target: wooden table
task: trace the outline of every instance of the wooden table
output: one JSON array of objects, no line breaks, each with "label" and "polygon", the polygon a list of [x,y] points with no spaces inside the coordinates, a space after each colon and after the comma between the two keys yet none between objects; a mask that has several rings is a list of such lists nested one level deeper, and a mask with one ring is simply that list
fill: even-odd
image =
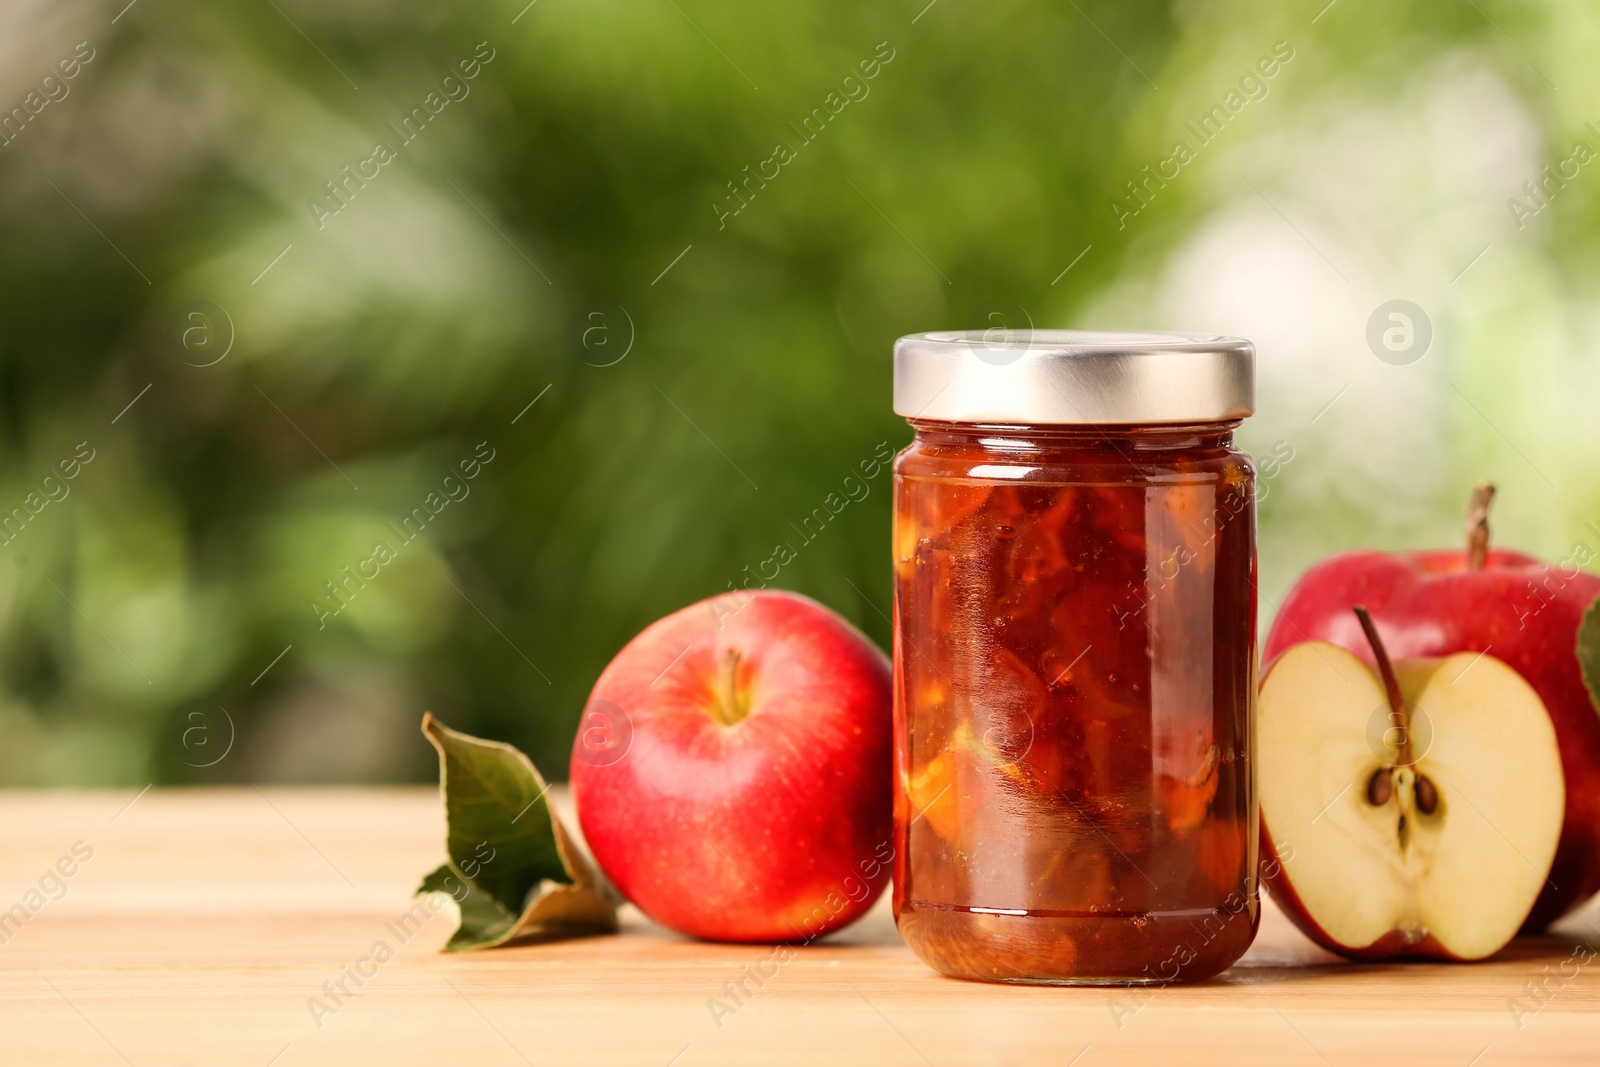
[{"label": "wooden table", "polygon": [[[803,948],[733,1014],[715,1021],[707,1002],[771,949],[689,943],[626,911],[623,935],[462,955],[438,953],[455,920],[448,905],[403,940],[395,935],[418,878],[442,859],[442,818],[433,789],[241,789],[105,793],[0,793],[0,909],[19,902],[63,856],[72,876],[47,880],[41,908],[0,946],[0,1063],[8,1065],[189,1065],[257,1067],[349,1063],[689,1067],[711,1064],[1074,1064],[1395,1064],[1407,1067],[1600,1062],[1600,959],[1575,969],[1571,936],[1524,941],[1488,964],[1363,966],[1338,961],[1309,944],[1270,906],[1257,943],[1241,964],[1211,983],[1149,991],[1002,987],[944,979],[925,968],[899,941],[886,907],[825,944]],[[364,958],[368,975],[336,1009],[314,1012],[307,1004]],[[1543,977],[1550,989],[1541,1008],[1523,985]],[[395,952],[385,963],[370,958],[380,940]],[[1513,1000],[1530,1009],[1517,1024]],[[1582,929],[1593,909],[1565,928]]]}]

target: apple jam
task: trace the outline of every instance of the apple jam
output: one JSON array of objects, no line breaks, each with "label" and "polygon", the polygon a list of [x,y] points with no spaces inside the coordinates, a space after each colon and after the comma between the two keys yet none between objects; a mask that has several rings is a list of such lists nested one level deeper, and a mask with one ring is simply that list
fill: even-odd
[{"label": "apple jam", "polygon": [[1154,425],[986,424],[911,417],[915,440],[895,461],[894,628],[896,771],[894,907],[901,934],[921,958],[944,974],[973,979],[1058,983],[1161,983],[1204,979],[1230,966],[1250,945],[1258,923],[1256,806],[1251,763],[1255,682],[1254,473],[1249,459],[1232,445],[1237,418]]}]

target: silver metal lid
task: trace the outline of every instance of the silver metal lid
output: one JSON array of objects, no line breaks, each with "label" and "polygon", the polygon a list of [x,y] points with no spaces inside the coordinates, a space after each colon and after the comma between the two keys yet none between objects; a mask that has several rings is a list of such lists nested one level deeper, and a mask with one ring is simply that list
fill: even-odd
[{"label": "silver metal lid", "polygon": [[1254,347],[1249,341],[1231,337],[1160,333],[998,329],[917,334],[899,338],[894,347],[893,411],[908,418],[979,424],[1162,424],[1231,421],[1249,416],[1254,410]]}]

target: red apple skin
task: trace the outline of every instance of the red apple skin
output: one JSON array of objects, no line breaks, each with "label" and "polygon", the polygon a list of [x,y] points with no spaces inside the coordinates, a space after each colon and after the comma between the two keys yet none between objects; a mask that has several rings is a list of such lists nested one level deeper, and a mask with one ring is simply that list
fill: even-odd
[{"label": "red apple skin", "polygon": [[1323,640],[1344,648],[1371,664],[1374,658],[1351,608],[1365,604],[1377,624],[1391,658],[1399,660],[1488,651],[1520,673],[1544,702],[1557,734],[1566,784],[1566,807],[1561,837],[1546,887],[1533,906],[1521,932],[1536,934],[1600,890],[1600,717],[1583,682],[1575,652],[1577,631],[1583,611],[1600,595],[1600,578],[1573,568],[1560,569],[1520,553],[1491,549],[1483,570],[1468,570],[1465,551],[1444,550],[1391,553],[1359,549],[1334,556],[1309,569],[1283,601],[1264,646],[1263,660],[1269,662],[1288,647],[1306,640]]},{"label": "red apple skin", "polygon": [[1262,882],[1271,898],[1296,927],[1310,939],[1328,951],[1357,961],[1373,961],[1411,959],[1459,960],[1460,958],[1443,947],[1430,932],[1421,941],[1408,943],[1400,931],[1394,929],[1368,946],[1357,948],[1341,945],[1332,938],[1312,919],[1289,880],[1285,866],[1270,860],[1278,854],[1265,821],[1260,825],[1261,868]]},{"label": "red apple skin", "polygon": [[[866,637],[824,606],[798,594],[767,590],[719,596],[683,609],[649,626],[618,653],[596,682],[588,708],[603,700],[622,709],[631,725],[631,742],[622,758],[607,763],[585,758],[581,726],[569,777],[584,834],[599,866],[622,893],[652,919],[690,937],[733,942],[805,942],[853,922],[868,910],[888,882],[892,854],[892,715],[890,661]],[[740,656],[734,682],[750,699],[750,714],[729,726],[714,716],[728,651]]]}]

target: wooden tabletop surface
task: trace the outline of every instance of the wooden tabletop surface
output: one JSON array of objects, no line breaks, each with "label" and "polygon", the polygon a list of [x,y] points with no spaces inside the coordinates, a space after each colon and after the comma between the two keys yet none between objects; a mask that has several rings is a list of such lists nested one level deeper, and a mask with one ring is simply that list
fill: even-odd
[{"label": "wooden tabletop surface", "polygon": [[[926,968],[899,942],[885,901],[865,921],[789,960],[730,1015],[711,1011],[724,983],[771,956],[770,947],[701,945],[667,933],[626,909],[622,935],[450,956],[437,951],[454,927],[452,906],[430,913],[413,933],[400,925],[419,877],[443,858],[443,819],[432,789],[246,789],[73,793],[0,792],[0,907],[39,905],[24,926],[0,930],[0,1064],[297,1067],[316,1064],[545,1065],[871,1064],[875,1067],[971,1064],[1329,1064],[1470,1065],[1600,1062],[1600,957],[1587,963],[1574,935],[1520,942],[1491,962],[1473,965],[1353,965],[1315,949],[1268,905],[1258,940],[1241,964],[1209,983],[1149,991],[1003,987],[944,979]],[[1562,926],[1600,945],[1600,913],[1591,908]],[[351,998],[329,998],[325,987],[358,965],[366,974]]]}]

